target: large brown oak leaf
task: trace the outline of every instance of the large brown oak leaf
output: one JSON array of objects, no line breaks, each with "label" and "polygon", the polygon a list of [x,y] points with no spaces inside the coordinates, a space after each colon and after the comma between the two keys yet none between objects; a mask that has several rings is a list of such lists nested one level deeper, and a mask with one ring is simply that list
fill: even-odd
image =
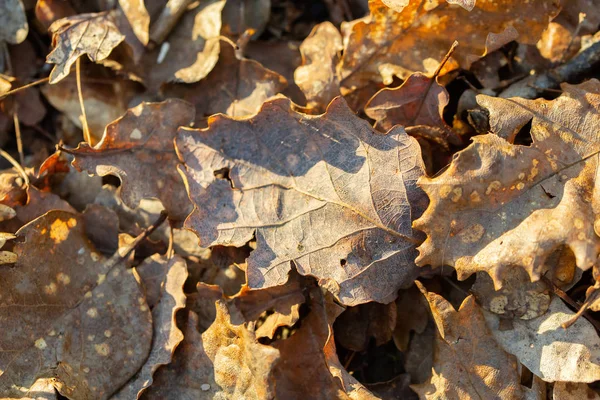
[{"label": "large brown oak leaf", "polygon": [[414,244],[418,242],[409,224],[421,212],[424,198],[415,181],[424,173],[419,145],[400,128],[378,135],[367,122],[357,117],[341,98],[334,99],[324,115],[311,116],[294,111],[288,99],[278,98],[265,103],[258,114],[249,119],[237,120],[221,115],[210,117],[208,128],[201,130],[180,129],[177,140],[177,150],[185,164],[182,170],[195,211],[186,219],[186,226],[198,234],[202,246],[222,245],[242,246],[256,235],[257,248],[248,259],[248,283],[251,288],[264,288],[284,284],[293,261],[302,275],[316,276],[348,306],[371,301],[388,302],[394,299],[399,288],[410,285],[418,273],[414,263]]},{"label": "large brown oak leaf", "polygon": [[[493,278],[497,287],[501,286],[503,271],[512,266],[522,266],[535,281],[551,267],[544,264],[555,251],[572,251],[577,265],[582,271],[592,267],[600,250],[600,210],[598,200],[598,175],[600,144],[598,133],[600,126],[600,81],[592,80],[579,85],[563,85],[563,94],[555,100],[528,100],[519,98],[503,99],[478,95],[478,102],[489,110],[491,128],[494,133],[475,137],[471,145],[456,155],[448,169],[435,178],[422,178],[418,183],[427,193],[431,202],[423,216],[414,222],[414,227],[427,233],[427,239],[419,248],[418,265],[450,265],[456,268],[460,280],[478,271],[487,271]],[[513,145],[509,141],[531,120],[532,146]]]}]

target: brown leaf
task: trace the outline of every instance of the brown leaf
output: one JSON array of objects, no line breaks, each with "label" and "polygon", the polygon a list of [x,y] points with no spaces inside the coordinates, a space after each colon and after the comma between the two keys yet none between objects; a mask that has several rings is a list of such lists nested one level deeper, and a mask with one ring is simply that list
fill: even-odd
[{"label": "brown leaf", "polygon": [[49,29],[53,36],[52,40],[54,49],[47,55],[46,62],[52,64],[56,64],[50,75],[50,84],[57,83],[68,75],[72,65],[82,54],[87,54],[91,61],[96,62],[106,59],[114,48],[118,46],[125,38],[119,31],[115,24],[113,12],[108,12],[81,14],[61,19],[53,23]]},{"label": "brown leaf", "polygon": [[517,371],[517,362],[497,344],[486,325],[483,315],[476,304],[473,296],[467,297],[457,312],[442,296],[426,291],[423,286],[417,283],[429,304],[439,332],[434,360],[433,375],[428,383],[412,386],[422,399],[465,399],[486,398],[523,399],[525,394],[520,385],[520,377]]},{"label": "brown leaf", "polygon": [[556,382],[553,387],[552,398],[554,400],[586,399],[589,400],[600,400],[600,395],[589,387],[588,384],[582,383],[560,382]]},{"label": "brown leaf", "polygon": [[532,372],[546,382],[565,381],[590,383],[597,380],[600,375],[600,339],[593,325],[584,318],[579,318],[569,329],[564,329],[561,325],[572,318],[575,314],[555,295],[546,314],[537,318],[526,320],[516,319],[512,320],[512,329],[501,330],[499,325],[503,322],[497,314],[485,312],[486,321],[493,335],[504,350],[516,356],[518,360]]},{"label": "brown leaf", "polygon": [[458,67],[467,68],[478,58],[517,38],[521,43],[535,43],[551,18],[557,14],[559,9],[556,1],[533,0],[527,3],[508,1],[501,5],[489,0],[478,0],[471,11],[442,2],[422,5],[420,0],[408,0],[401,12],[392,11],[379,0],[369,0],[370,18],[356,21],[346,26],[347,40],[341,65],[342,85],[350,91],[365,86],[371,81],[390,84],[394,75],[404,79],[414,71],[433,72],[455,39],[460,45],[449,63],[443,69],[442,74]]},{"label": "brown leaf", "polygon": [[410,339],[411,331],[421,335],[425,330],[428,324],[429,318],[429,308],[424,300],[422,295],[417,287],[413,285],[409,288],[405,290],[401,290],[396,301],[396,324],[393,331],[393,338],[397,348],[403,352],[407,351]]},{"label": "brown leaf", "polygon": [[334,326],[336,338],[341,345],[347,349],[354,351],[365,351],[372,337],[378,347],[391,340],[393,331],[396,325],[396,305],[394,302],[387,304],[383,304],[371,302],[346,309],[336,320]]},{"label": "brown leaf", "polygon": [[205,125],[206,118],[214,114],[221,113],[236,117],[248,116],[257,112],[264,101],[284,89],[287,85],[285,78],[278,74],[265,68],[258,62],[239,57],[231,44],[221,40],[219,60],[215,67],[206,77],[196,84],[171,84],[165,90],[166,97],[179,97],[195,105],[196,109],[196,119],[199,124]]},{"label": "brown leaf", "polygon": [[324,22],[314,27],[308,38],[300,45],[300,51],[302,55],[302,64],[294,73],[294,80],[306,96],[308,107],[318,112],[322,112],[333,98],[340,95],[340,81],[337,68],[340,59],[340,55],[343,48],[341,35],[337,28],[330,22]]},{"label": "brown leaf", "polygon": [[398,124],[407,127],[418,125],[428,125],[448,129],[447,125],[443,120],[443,111],[449,100],[448,92],[438,83],[436,79],[420,73],[414,73],[397,88],[385,88],[376,93],[369,101],[365,107],[365,113],[371,118],[376,120],[375,127],[384,131],[388,130]]},{"label": "brown leaf", "polygon": [[125,115],[108,125],[101,141],[94,148],[82,142],[75,150],[68,150],[76,156],[72,164],[78,169],[101,176],[114,175],[122,179],[121,196],[125,204],[134,209],[142,199],[152,197],[160,199],[172,219],[179,220],[185,217],[191,208],[183,184],[176,168],[178,161],[172,143],[178,127],[190,124],[194,118],[194,111],[192,106],[186,102],[174,98],[161,103],[143,103],[127,111]]},{"label": "brown leaf", "polygon": [[153,375],[159,367],[170,363],[175,349],[185,337],[176,324],[175,317],[176,312],[185,307],[185,296],[183,292],[183,285],[187,277],[187,273],[185,260],[177,256],[168,259],[164,256],[156,255],[147,259],[135,269],[140,275],[148,296],[148,304],[152,310],[153,330],[152,348],[145,363],[132,379],[111,398],[115,400],[124,399],[122,400],[137,399],[153,382]]},{"label": "brown leaf", "polygon": [[75,214],[62,211],[52,211],[26,225],[17,234],[22,240],[13,249],[19,258],[14,268],[0,269],[0,281],[4,288],[0,292],[0,318],[7,324],[0,337],[0,369],[4,372],[0,377],[0,392],[4,395],[20,397],[40,378],[52,378],[53,384],[61,394],[70,398],[89,398],[106,399],[137,371],[146,358],[150,349],[152,319],[136,277],[132,270],[125,269],[118,255],[110,260],[104,260],[85,237],[82,219]]},{"label": "brown leaf", "polygon": [[0,4],[0,43],[4,42],[12,44],[18,44],[22,42],[26,39],[29,30],[24,6],[21,0],[3,0]]},{"label": "brown leaf", "polygon": [[295,263],[300,274],[316,276],[348,306],[371,301],[388,302],[394,299],[399,288],[410,284],[418,272],[412,263],[414,237],[409,225],[412,216],[420,212],[422,197],[414,182],[423,172],[418,144],[400,129],[390,131],[386,136],[376,134],[368,124],[354,115],[341,98],[334,100],[324,115],[313,117],[293,111],[289,99],[279,98],[265,103],[256,117],[238,121],[218,114],[211,118],[206,130],[180,130],[177,140],[178,152],[185,163],[183,171],[190,197],[196,206],[185,225],[197,233],[203,246],[224,245],[242,246],[256,235],[257,246],[248,259],[247,275],[249,288],[263,288],[280,285],[286,281],[291,261]]},{"label": "brown leaf", "polygon": [[271,0],[230,0],[225,3],[222,14],[223,24],[221,32],[224,36],[231,37],[237,37],[243,34],[246,30],[251,29],[254,31],[253,38],[259,37],[264,30],[269,20],[271,8]]},{"label": "brown leaf", "polygon": [[216,301],[217,310],[215,322],[201,336],[196,332],[197,317],[191,312],[184,334],[184,341],[176,351],[173,363],[157,371],[155,382],[145,394],[144,399],[155,399],[174,398],[178,399],[191,398],[197,399],[230,398],[258,399],[273,398],[273,392],[270,386],[272,365],[280,358],[277,350],[258,343],[253,334],[242,325],[232,325],[230,313],[224,302]]},{"label": "brown leaf", "polygon": [[150,16],[146,8],[143,0],[119,0],[119,4],[131,26],[137,38],[143,45],[147,45],[149,41]]},{"label": "brown leaf", "polygon": [[[585,271],[595,263],[600,248],[599,225],[596,207],[596,173],[600,148],[595,127],[600,123],[600,82],[593,80],[579,85],[563,85],[564,94],[554,100],[501,99],[478,95],[478,102],[489,110],[492,134],[473,137],[474,143],[455,156],[450,167],[436,178],[424,178],[418,183],[427,192],[431,202],[423,216],[414,222],[414,227],[427,232],[428,238],[419,248],[418,265],[454,265],[460,279],[464,279],[474,272],[485,271],[491,275],[497,288],[501,287],[502,275],[508,267],[522,266],[535,281],[551,266],[546,264],[552,254],[560,247],[567,246],[573,252],[577,267]],[[531,134],[533,141],[531,146],[512,145],[502,137],[511,139],[528,121],[532,121]]]}]

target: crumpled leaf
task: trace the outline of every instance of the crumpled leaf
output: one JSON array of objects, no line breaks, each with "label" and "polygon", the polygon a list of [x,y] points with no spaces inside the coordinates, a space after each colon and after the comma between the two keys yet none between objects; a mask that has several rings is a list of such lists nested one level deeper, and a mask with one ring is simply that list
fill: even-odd
[{"label": "crumpled leaf", "polygon": [[24,6],[21,0],[3,0],[0,4],[0,43],[4,42],[12,44],[18,44],[24,41],[28,34],[28,25]]},{"label": "crumpled leaf", "polygon": [[199,82],[194,84],[171,84],[165,90],[166,95],[170,97],[179,97],[195,105],[196,109],[196,121],[204,126],[206,118],[214,114],[221,113],[236,117],[248,116],[257,112],[264,101],[268,98],[278,93],[287,86],[286,80],[280,75],[264,67],[256,61],[247,59],[240,56],[229,42],[221,41],[220,48],[219,61],[213,70],[203,79]]},{"label": "crumpled leaf", "polygon": [[[492,277],[497,288],[501,286],[502,274],[510,266],[521,266],[528,272],[532,280],[537,280],[550,267],[545,264],[556,249],[567,245],[573,253],[578,268],[585,271],[594,264],[600,251],[600,219],[597,214],[597,173],[600,144],[597,139],[597,127],[600,123],[600,81],[592,80],[579,85],[563,85],[564,94],[554,100],[527,100],[519,98],[505,99],[478,96],[478,102],[489,110],[491,130],[496,133],[473,137],[473,144],[455,156],[450,167],[436,178],[422,178],[418,184],[428,193],[431,203],[421,218],[415,221],[413,227],[427,232],[428,238],[419,248],[420,254],[416,261],[420,265],[451,265],[456,269],[459,279],[464,279],[474,272],[485,271]],[[512,139],[528,121],[532,121],[531,134],[533,141],[531,146],[513,145],[502,137]]]},{"label": "crumpled leaf", "polygon": [[478,0],[471,11],[442,2],[433,2],[424,4],[419,0],[406,1],[406,6],[399,12],[391,10],[380,0],[369,0],[370,18],[353,22],[341,28],[347,34],[341,66],[342,86],[349,90],[363,87],[371,81],[390,84],[394,75],[404,79],[414,71],[433,72],[455,39],[460,43],[450,62],[445,65],[442,74],[459,66],[466,69],[478,58],[517,38],[522,43],[535,43],[551,18],[559,12],[558,1],[533,0],[526,3],[518,1],[508,1],[500,5],[491,0]]},{"label": "crumpled leaf", "polygon": [[147,259],[141,264],[136,269],[140,275],[148,296],[148,306],[152,309],[153,331],[152,347],[146,362],[131,380],[111,398],[115,400],[124,399],[122,400],[137,399],[153,382],[153,375],[159,367],[170,363],[176,347],[180,344],[184,337],[175,320],[175,315],[178,310],[184,308],[186,298],[183,292],[183,285],[187,277],[187,273],[185,260],[175,255],[170,259],[164,256],[156,255]]},{"label": "crumpled leaf", "polygon": [[600,400],[600,395],[589,387],[587,383],[560,382],[556,382],[553,387],[552,398],[554,400],[564,400],[579,399],[596,400]]},{"label": "crumpled leaf", "polygon": [[0,369],[4,372],[0,377],[0,394],[20,399],[38,379],[51,378],[54,385],[62,395],[72,398],[89,398],[106,399],[135,373],[147,357],[151,341],[152,319],[136,275],[122,263],[119,254],[107,261],[103,258],[86,238],[82,218],[66,211],[52,211],[30,223],[16,233],[22,239],[13,249],[19,257],[14,268],[0,269],[0,319],[6,324],[0,336]]},{"label": "crumpled leaf", "polygon": [[149,41],[150,16],[146,8],[143,0],[119,0],[119,4],[125,15],[136,37],[142,44],[147,45]]},{"label": "crumpled leaf", "polygon": [[135,208],[143,198],[153,197],[160,199],[172,219],[181,221],[189,212],[190,206],[182,181],[176,169],[178,162],[172,143],[178,127],[190,124],[194,118],[194,109],[189,103],[175,99],[170,99],[160,103],[143,103],[127,111],[124,115],[107,126],[102,140],[92,148],[86,143],[82,143],[75,149],[68,151],[76,156],[72,164],[78,169],[101,176],[114,175],[120,178],[122,182],[120,194],[125,204],[131,208]]},{"label": "crumpled leaf", "polygon": [[242,325],[232,325],[230,312],[224,302],[218,300],[216,304],[217,311],[215,321],[200,337],[195,330],[196,318],[191,317],[192,326],[188,326],[184,332],[185,338],[181,346],[176,352],[173,363],[157,371],[155,382],[146,393],[143,399],[162,399],[166,398],[187,399],[239,398],[260,400],[258,399],[273,398],[273,391],[269,384],[272,374],[272,366],[279,358],[279,352],[275,349],[257,342],[253,333]]},{"label": "crumpled leaf", "polygon": [[203,246],[223,245],[240,247],[256,235],[257,246],[248,259],[247,275],[249,288],[263,288],[280,285],[285,282],[292,260],[300,274],[316,276],[347,306],[371,301],[388,302],[394,299],[399,288],[410,285],[418,272],[412,263],[414,238],[409,221],[420,212],[422,197],[414,182],[424,172],[418,144],[399,128],[384,135],[375,134],[367,122],[356,117],[341,98],[333,100],[325,114],[313,117],[293,111],[289,99],[278,98],[265,103],[256,117],[238,121],[221,115],[210,118],[207,130],[181,129],[177,139],[178,153],[186,165],[182,170],[194,209],[184,225],[195,231]]},{"label": "crumpled leaf", "polygon": [[574,314],[558,297],[554,297],[546,314],[537,318],[529,320],[512,319],[513,328],[508,330],[500,330],[501,317],[492,313],[484,312],[487,323],[493,335],[501,346],[508,352],[515,355],[517,359],[533,373],[547,382],[563,381],[574,382],[586,382],[590,383],[597,380],[600,375],[600,339],[593,325],[584,318],[579,318],[569,329],[564,329],[561,324],[571,319]]},{"label": "crumpled leaf", "polygon": [[376,121],[375,127],[384,131],[388,130],[397,124],[409,127],[420,125],[425,125],[447,130],[448,126],[443,119],[443,111],[449,100],[448,92],[437,82],[437,78],[418,73],[414,73],[397,88],[385,88],[376,93],[369,101],[365,107],[365,112],[368,116]]},{"label": "crumpled leaf", "polygon": [[473,399],[486,398],[521,399],[525,397],[525,389],[520,384],[520,377],[517,371],[517,361],[498,345],[487,326],[483,315],[472,296],[466,298],[457,312],[451,304],[442,297],[425,289],[418,281],[418,285],[428,302],[439,332],[434,358],[433,375],[428,383],[412,386],[422,399]]},{"label": "crumpled leaf", "polygon": [[337,69],[343,47],[341,34],[332,23],[327,21],[315,26],[309,35],[300,46],[300,51],[302,55],[302,65],[294,71],[294,80],[306,96],[308,107],[317,111],[324,111],[327,105],[332,99],[340,94],[340,81]]},{"label": "crumpled leaf", "polygon": [[115,24],[113,11],[106,12],[81,14],[61,19],[53,23],[49,29],[53,36],[52,42],[54,49],[47,55],[46,62],[55,65],[50,75],[50,83],[55,84],[67,76],[73,63],[83,54],[87,54],[90,60],[94,62],[102,61],[108,57],[114,48],[118,46],[126,37],[120,32]]}]

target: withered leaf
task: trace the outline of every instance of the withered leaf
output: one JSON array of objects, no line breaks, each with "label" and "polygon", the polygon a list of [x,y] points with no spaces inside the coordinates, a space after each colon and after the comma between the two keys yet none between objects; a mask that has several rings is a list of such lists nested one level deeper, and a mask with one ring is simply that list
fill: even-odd
[{"label": "withered leaf", "polygon": [[332,99],[340,94],[340,81],[338,71],[338,66],[341,52],[343,48],[341,35],[337,28],[330,22],[324,22],[316,26],[300,46],[300,51],[302,55],[302,65],[295,70],[294,75],[295,82],[305,94],[308,107],[317,111],[323,111]]},{"label": "withered leaf", "polygon": [[221,41],[220,48],[219,61],[213,70],[203,79],[199,82],[194,84],[173,84],[166,87],[164,91],[167,96],[181,98],[195,105],[197,122],[205,125],[206,118],[214,114],[221,113],[236,117],[248,116],[257,112],[264,101],[268,98],[278,93],[287,86],[286,80],[280,75],[262,66],[259,62],[241,57],[229,42]]},{"label": "withered leaf", "polygon": [[111,398],[115,400],[122,400],[138,399],[143,392],[153,383],[153,375],[159,367],[170,363],[176,347],[180,344],[184,337],[175,320],[175,315],[178,310],[185,307],[185,296],[183,292],[183,285],[187,277],[186,261],[177,255],[168,260],[165,256],[156,255],[147,259],[141,264],[136,269],[140,275],[147,293],[152,293],[152,297],[148,299],[148,304],[152,310],[153,330],[152,347],[148,358],[142,367],[131,380]]},{"label": "withered leaf", "polygon": [[[192,398],[196,399],[231,398],[258,399],[273,398],[273,390],[270,386],[273,365],[279,358],[279,353],[276,349],[258,343],[254,335],[243,325],[234,325],[231,321],[230,312],[224,302],[218,300],[216,304],[217,310],[215,322],[200,336],[195,329],[197,319],[191,312],[182,346],[176,351],[173,363],[160,369],[156,375],[155,384],[149,388],[144,398],[153,399],[175,398],[180,399]],[[193,325],[189,326],[190,320]]]},{"label": "withered leaf", "polygon": [[197,233],[203,246],[223,245],[242,246],[256,235],[257,246],[248,259],[247,275],[250,288],[266,288],[284,283],[293,260],[299,273],[317,277],[347,306],[371,301],[388,302],[395,298],[398,288],[410,285],[418,272],[413,263],[415,237],[410,226],[411,219],[421,211],[423,197],[414,183],[424,171],[418,144],[401,129],[392,130],[386,135],[377,135],[366,121],[357,118],[341,98],[334,99],[325,114],[313,117],[293,111],[290,100],[280,98],[265,102],[257,115],[245,120],[235,120],[219,114],[211,118],[207,130],[180,129],[176,146],[186,166],[182,170],[195,209],[186,221],[186,226]]},{"label": "withered leaf", "polygon": [[485,312],[486,321],[493,335],[501,346],[508,352],[515,355],[520,362],[536,375],[547,382],[563,381],[576,382],[586,382],[590,383],[597,380],[600,375],[600,339],[593,325],[584,318],[580,318],[566,330],[560,325],[572,318],[574,314],[558,297],[554,297],[546,314],[531,320],[524,320],[516,319],[512,320],[513,328],[508,330],[499,329],[501,321],[499,316],[493,313]]},{"label": "withered leaf", "polygon": [[341,345],[347,349],[354,351],[365,351],[373,338],[376,346],[381,346],[392,339],[392,334],[396,325],[396,317],[397,311],[395,303],[383,304],[371,302],[346,309],[336,320],[334,326],[336,334],[336,338]]},{"label": "withered leaf", "polygon": [[438,83],[436,79],[421,73],[414,73],[397,88],[385,88],[376,93],[369,101],[365,107],[365,113],[371,118],[376,120],[376,127],[386,131],[398,124],[405,126],[426,125],[444,128],[448,128],[443,119],[443,111],[449,100],[448,92]]},{"label": "withered leaf", "polygon": [[194,118],[194,109],[188,102],[175,99],[170,99],[160,103],[143,103],[127,111],[125,115],[108,125],[101,141],[94,148],[82,142],[76,149],[67,150],[75,155],[73,164],[77,169],[101,176],[114,175],[120,178],[122,182],[120,194],[125,204],[134,209],[142,199],[152,197],[160,199],[172,220],[182,220],[191,208],[181,179],[176,168],[178,161],[173,145],[173,141],[178,127],[191,124]]},{"label": "withered leaf", "polygon": [[554,400],[586,399],[589,400],[600,400],[600,395],[588,386],[588,384],[584,383],[560,382],[556,382],[553,387],[552,398]]},{"label": "withered leaf", "polygon": [[55,65],[50,75],[50,83],[56,83],[67,76],[73,63],[83,54],[87,54],[91,61],[96,62],[106,59],[110,54],[125,38],[119,31],[115,24],[113,11],[108,12],[81,14],[64,18],[53,23],[49,29],[53,36],[53,43],[54,49],[48,55],[45,61]]},{"label": "withered leaf", "polygon": [[108,261],[103,258],[86,238],[82,218],[66,211],[52,211],[33,221],[17,232],[22,242],[14,246],[18,259],[14,268],[0,269],[0,319],[6,324],[0,335],[0,369],[4,372],[0,377],[0,393],[6,396],[20,398],[40,379],[50,379],[61,394],[70,398],[89,398],[106,399],[137,371],[150,351],[152,319],[136,276],[132,270],[127,270],[118,255]]},{"label": "withered leaf", "polygon": [[520,385],[520,377],[517,371],[517,361],[498,345],[487,326],[483,315],[472,296],[466,298],[458,311],[440,295],[427,291],[417,281],[418,285],[428,302],[439,332],[434,358],[433,375],[428,383],[412,386],[422,399],[436,399],[440,398],[459,399],[499,398],[504,399],[523,399],[525,394]]},{"label": "withered leaf", "polygon": [[406,5],[400,12],[393,11],[380,0],[369,0],[370,17],[346,25],[347,37],[341,66],[342,84],[347,90],[364,87],[369,81],[391,83],[394,75],[404,79],[411,73],[416,71],[433,72],[455,39],[461,44],[453,56],[454,62],[447,63],[442,72],[458,67],[467,68],[478,58],[517,38],[521,43],[535,43],[550,19],[559,12],[558,1],[535,0],[524,3],[517,1],[508,1],[499,6],[491,0],[478,0],[471,11],[442,2],[423,3],[419,0],[405,1]]},{"label": "withered leaf", "polygon": [[119,4],[125,15],[138,40],[143,44],[147,45],[149,41],[150,16],[146,8],[143,0],[119,0]]},{"label": "withered leaf", "polygon": [[0,4],[0,43],[4,42],[12,44],[18,44],[22,42],[26,39],[29,30],[24,6],[21,0],[3,0]]},{"label": "withered leaf", "polygon": [[[414,222],[414,227],[427,232],[428,238],[419,248],[418,264],[437,266],[447,264],[455,267],[460,280],[475,272],[484,270],[491,275],[497,288],[501,286],[502,274],[509,266],[522,266],[535,281],[550,267],[545,265],[548,258],[558,247],[567,246],[573,252],[576,264],[583,271],[594,265],[600,250],[600,220],[598,216],[596,188],[600,143],[597,139],[597,127],[600,123],[600,81],[592,80],[579,85],[563,85],[564,94],[554,100],[527,100],[518,98],[504,99],[478,96],[478,102],[489,110],[492,134],[473,137],[473,144],[455,156],[450,167],[436,178],[421,178],[419,185],[427,192],[431,202],[423,216]],[[531,120],[532,146],[513,145],[502,137],[513,138],[517,131]]]}]

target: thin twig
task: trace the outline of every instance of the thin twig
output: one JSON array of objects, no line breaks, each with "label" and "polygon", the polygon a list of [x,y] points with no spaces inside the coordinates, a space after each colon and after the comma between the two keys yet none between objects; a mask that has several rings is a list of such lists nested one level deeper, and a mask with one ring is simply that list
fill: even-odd
[{"label": "thin twig", "polygon": [[159,227],[160,227],[167,217],[167,213],[163,210],[157,220],[150,226],[144,230],[141,234],[136,237],[132,243],[130,243],[127,249],[124,254],[120,255],[119,260],[120,261],[128,258],[132,251],[134,251],[140,244],[144,240],[148,237]]},{"label": "thin twig", "polygon": [[47,77],[41,79],[22,86],[11,90],[7,92],[0,96],[0,101],[8,96],[29,88],[32,87],[45,83],[49,81],[49,77]]},{"label": "thin twig", "polygon": [[76,76],[77,88],[80,106],[82,114],[82,123],[84,140],[91,146],[93,145],[90,134],[87,119],[83,97],[81,81],[80,66],[80,58],[77,58],[76,65]]},{"label": "thin twig", "polygon": [[171,224],[169,224],[169,241],[168,248],[166,254],[169,260],[170,259],[174,256],[174,235],[173,228]]},{"label": "thin twig", "polygon": [[15,103],[13,114],[13,120],[14,124],[17,147],[19,155],[20,164],[25,165],[24,155],[23,150],[23,145],[21,133],[20,124],[18,116],[18,104]]},{"label": "thin twig", "polygon": [[24,169],[11,155],[4,151],[5,150],[0,149],[0,155],[13,165],[13,166],[22,177],[24,180],[25,184],[27,188],[30,186],[30,182],[29,178]]},{"label": "thin twig", "polygon": [[600,332],[600,324],[594,319],[589,314],[586,310],[589,305],[585,305],[589,302],[589,298],[584,305],[581,305],[571,298],[567,293],[562,290],[557,286],[549,279],[545,276],[542,276],[541,279],[553,292],[555,294],[574,308],[578,311],[575,316],[568,321],[562,324],[562,327],[566,329],[574,323],[580,316],[584,316],[596,329],[596,330]]},{"label": "thin twig", "polygon": [[162,43],[170,33],[193,0],[169,0],[156,21],[152,26],[150,30],[150,39],[153,44],[157,45]]}]

